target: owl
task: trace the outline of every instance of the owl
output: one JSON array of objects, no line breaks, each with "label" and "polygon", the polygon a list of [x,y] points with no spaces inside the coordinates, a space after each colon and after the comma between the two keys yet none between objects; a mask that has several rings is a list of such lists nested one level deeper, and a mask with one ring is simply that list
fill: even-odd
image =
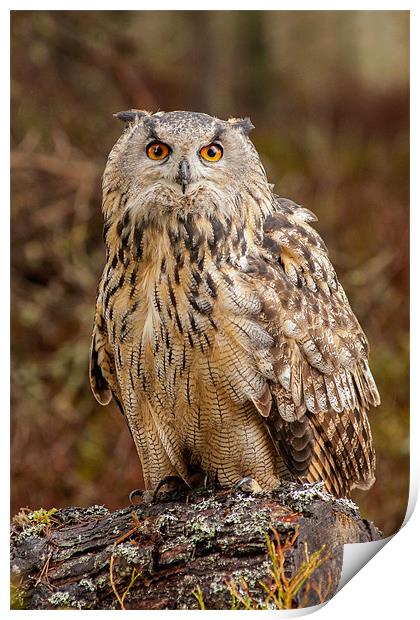
[{"label": "owl", "polygon": [[317,219],[310,211],[274,193],[257,152],[248,135],[253,126],[249,119],[220,120],[206,114],[183,111],[150,113],[134,109],[114,115],[125,122],[125,130],[110,152],[103,178],[103,206],[106,264],[99,283],[91,349],[90,378],[94,396],[104,406],[114,398],[125,416],[140,459],[146,489],[155,489],[162,481],[177,478],[190,487],[201,485],[204,479],[224,488],[251,479],[254,489],[272,490],[284,479],[306,482],[324,481],[326,490],[335,496],[347,496],[353,487],[368,489],[374,481],[375,457],[367,411],[381,401],[368,364],[368,343],[328,257],[326,246],[311,224]]}]

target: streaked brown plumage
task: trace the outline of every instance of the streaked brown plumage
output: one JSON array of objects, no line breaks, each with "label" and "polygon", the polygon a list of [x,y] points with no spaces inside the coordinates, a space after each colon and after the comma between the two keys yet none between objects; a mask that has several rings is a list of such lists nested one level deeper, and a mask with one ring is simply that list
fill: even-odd
[{"label": "streaked brown plumage", "polygon": [[[317,219],[311,212],[273,194],[258,155],[247,135],[252,126],[248,120],[231,119],[226,122],[203,114],[183,112],[149,114],[138,110],[118,114],[127,128],[110,153],[103,180],[104,234],[107,254],[104,272],[99,285],[91,353],[91,384],[98,402],[108,404],[113,395],[125,414],[141,460],[146,488],[153,488],[163,477],[176,474],[192,485],[200,473],[227,486],[249,475],[264,489],[274,488],[282,478],[316,481],[322,479],[331,493],[344,496],[354,487],[369,488],[374,480],[375,459],[367,411],[371,405],[379,405],[379,396],[368,365],[368,343],[332,267],[324,243],[310,224]],[[210,162],[202,148],[214,144]]]}]

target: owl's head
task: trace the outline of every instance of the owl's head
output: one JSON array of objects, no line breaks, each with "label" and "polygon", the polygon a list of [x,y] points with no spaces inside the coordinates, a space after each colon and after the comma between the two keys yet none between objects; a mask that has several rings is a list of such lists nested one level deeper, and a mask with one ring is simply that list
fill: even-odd
[{"label": "owl's head", "polygon": [[183,111],[149,113],[137,110],[124,111],[114,115],[126,124],[126,130],[111,151],[104,176],[104,193],[108,187],[127,193],[138,208],[154,217],[159,217],[177,210],[198,210],[233,199],[243,192],[244,187],[251,186],[253,180],[259,179],[260,183],[266,183],[265,173],[257,153],[248,136],[253,126],[249,119],[231,119],[224,121],[206,114]]}]

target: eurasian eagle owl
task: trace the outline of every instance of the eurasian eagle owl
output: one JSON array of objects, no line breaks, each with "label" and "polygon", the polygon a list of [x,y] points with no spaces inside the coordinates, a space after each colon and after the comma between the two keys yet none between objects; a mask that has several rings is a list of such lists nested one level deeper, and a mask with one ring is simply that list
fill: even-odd
[{"label": "eurasian eagle owl", "polygon": [[283,478],[313,482],[324,479],[327,490],[338,496],[348,494],[353,487],[369,488],[374,480],[375,459],[367,410],[381,401],[368,365],[368,343],[330,263],[325,245],[311,225],[317,219],[310,211],[274,194],[256,150],[247,135],[253,126],[247,118],[223,121],[201,113],[183,112],[155,113],[133,110],[116,114],[127,126],[109,155],[103,178],[103,204],[106,265],[99,284],[91,353],[91,384],[97,400],[105,406],[114,397],[125,415],[141,461],[146,488],[153,488],[167,476],[178,476],[192,487],[205,476],[222,485],[231,485],[249,476],[258,488],[273,489]]}]

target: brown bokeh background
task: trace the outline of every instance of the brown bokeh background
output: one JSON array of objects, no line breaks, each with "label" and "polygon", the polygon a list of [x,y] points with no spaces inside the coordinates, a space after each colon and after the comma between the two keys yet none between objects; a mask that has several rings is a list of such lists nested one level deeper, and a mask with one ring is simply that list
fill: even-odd
[{"label": "brown bokeh background", "polygon": [[112,509],[127,504],[127,493],[141,483],[140,466],[125,422],[114,406],[101,408],[92,397],[86,373],[97,282],[105,259],[101,233],[101,174],[109,151],[122,129],[111,113],[133,107],[155,110],[190,109],[220,116],[250,116],[256,127],[252,136],[276,191],[315,211],[319,219],[317,227],[327,242],[334,265],[371,343],[371,364],[384,402],[371,416],[378,457],[377,482],[370,492],[354,495],[363,512],[387,534],[398,530],[406,510],[409,473],[408,406],[408,219],[409,121],[408,12],[370,11],[118,12],[17,11],[12,13],[12,400],[12,509],[103,503]]}]

